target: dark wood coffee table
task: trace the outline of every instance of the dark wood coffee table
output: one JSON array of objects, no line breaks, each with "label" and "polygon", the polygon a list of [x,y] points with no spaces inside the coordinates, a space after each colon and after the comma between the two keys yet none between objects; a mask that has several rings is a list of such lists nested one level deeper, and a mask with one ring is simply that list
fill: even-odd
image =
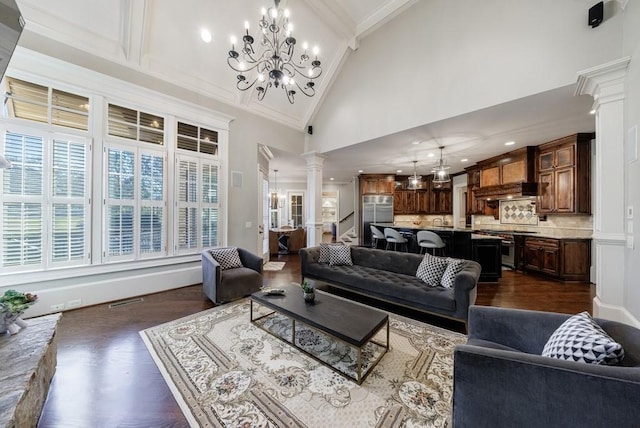
[{"label": "dark wood coffee table", "polygon": [[[251,295],[250,321],[255,325],[293,346],[342,375],[361,384],[381,359],[389,348],[389,322],[387,314],[379,310],[338,297],[316,289],[316,300],[312,303],[305,303],[302,291],[298,285],[288,285],[276,286],[285,290],[285,295],[266,295],[261,291],[256,292]],[[357,353],[355,376],[343,371],[332,365],[305,349],[296,342],[296,322],[300,322],[327,335],[331,338],[342,342],[355,349]],[[275,314],[281,314],[291,320],[291,339],[283,337],[266,328],[260,321]],[[377,357],[367,368],[363,367],[363,349],[369,344],[380,347]],[[260,314],[254,318],[254,304],[262,305],[272,311],[266,314]],[[374,340],[374,336],[386,326],[386,343],[380,343]]]}]

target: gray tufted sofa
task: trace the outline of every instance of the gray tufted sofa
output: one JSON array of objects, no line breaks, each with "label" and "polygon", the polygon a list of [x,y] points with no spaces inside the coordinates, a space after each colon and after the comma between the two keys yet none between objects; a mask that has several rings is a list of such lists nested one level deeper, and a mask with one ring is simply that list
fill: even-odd
[{"label": "gray tufted sofa", "polygon": [[351,246],[351,256],[354,266],[331,266],[325,263],[319,263],[319,246],[300,249],[302,279],[313,279],[326,282],[336,287],[395,304],[461,321],[466,323],[469,306],[475,303],[477,291],[476,287],[481,271],[481,265],[474,261],[467,260],[462,271],[456,276],[453,288],[431,287],[415,276],[417,269],[424,256],[418,254],[398,252]]}]

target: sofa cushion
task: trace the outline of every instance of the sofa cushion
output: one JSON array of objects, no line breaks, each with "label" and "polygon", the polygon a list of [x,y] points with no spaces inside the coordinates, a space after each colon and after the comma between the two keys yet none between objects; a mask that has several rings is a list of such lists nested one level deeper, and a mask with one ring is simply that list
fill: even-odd
[{"label": "sofa cushion", "polygon": [[210,252],[212,256],[220,266],[222,270],[225,270],[243,267],[237,248],[233,247],[229,248],[221,248],[211,249]]},{"label": "sofa cushion", "polygon": [[318,262],[321,263],[329,263],[330,259],[329,247],[332,246],[344,246],[344,244],[339,244],[337,243],[333,244],[325,243],[321,243],[319,246],[319,257]]},{"label": "sofa cushion", "polygon": [[545,345],[542,354],[544,356],[564,360],[582,362],[594,364],[617,364],[624,358],[624,351],[621,345],[613,340],[591,317],[586,311],[569,318],[556,329]]},{"label": "sofa cushion", "polygon": [[443,258],[433,256],[427,253],[425,255],[416,272],[416,277],[420,279],[430,286],[440,286],[443,274],[444,274],[448,264],[447,260]]},{"label": "sofa cushion", "polygon": [[351,247],[344,245],[334,245],[329,247],[329,264],[332,266],[352,266],[353,264],[351,257]]},{"label": "sofa cushion", "polygon": [[447,258],[447,266],[445,271],[442,276],[441,285],[446,288],[453,288],[454,283],[456,275],[462,271],[464,267],[465,260],[461,259]]}]

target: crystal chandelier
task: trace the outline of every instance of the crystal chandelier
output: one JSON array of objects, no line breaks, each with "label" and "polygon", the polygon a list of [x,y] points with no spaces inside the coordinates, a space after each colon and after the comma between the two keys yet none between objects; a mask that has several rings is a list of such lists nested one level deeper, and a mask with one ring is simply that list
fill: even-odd
[{"label": "crystal chandelier", "polygon": [[433,175],[434,173],[433,183],[440,184],[449,182],[451,179],[448,171],[450,167],[442,157],[443,146],[440,146],[440,158],[438,163],[432,170]]},{"label": "crystal chandelier", "polygon": [[[292,36],[293,26],[289,21],[289,11],[278,8],[280,0],[274,0],[275,6],[268,9],[262,9],[262,17],[259,22],[259,32],[260,46],[254,51],[254,40],[249,31],[250,27],[249,22],[245,20],[245,34],[242,38],[242,45],[241,54],[235,50],[236,39],[232,35],[231,40],[232,46],[227,59],[228,64],[234,71],[238,72],[236,87],[241,91],[245,91],[256,85],[259,100],[263,99],[269,89],[273,86],[283,88],[290,103],[294,104],[295,87],[305,95],[311,97],[315,95],[315,81],[322,73],[321,63],[318,57],[318,47],[313,48],[314,59],[309,64],[308,45],[305,41],[302,46],[303,51],[297,63],[294,58],[296,39]],[[302,87],[298,80],[307,81]]]},{"label": "crystal chandelier", "polygon": [[416,167],[417,161],[415,159],[413,162],[414,166],[413,171],[413,175],[408,178],[408,183],[407,188],[411,190],[415,190],[420,189],[422,188],[422,184],[421,181],[422,177],[417,175],[417,172]]}]

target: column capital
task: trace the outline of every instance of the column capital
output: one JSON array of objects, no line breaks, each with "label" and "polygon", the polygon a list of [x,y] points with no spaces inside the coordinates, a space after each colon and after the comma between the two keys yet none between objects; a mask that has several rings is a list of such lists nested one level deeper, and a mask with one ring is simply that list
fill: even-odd
[{"label": "column capital", "polygon": [[617,95],[624,96],[624,80],[629,63],[631,58],[628,56],[577,72],[577,83],[574,95],[582,95],[587,94],[592,96],[597,100],[601,95],[613,96]]},{"label": "column capital", "polygon": [[326,159],[326,156],[314,151],[310,151],[312,152],[306,152],[300,155],[306,160],[308,166],[312,167],[314,166],[318,167],[322,167],[325,159]]}]

